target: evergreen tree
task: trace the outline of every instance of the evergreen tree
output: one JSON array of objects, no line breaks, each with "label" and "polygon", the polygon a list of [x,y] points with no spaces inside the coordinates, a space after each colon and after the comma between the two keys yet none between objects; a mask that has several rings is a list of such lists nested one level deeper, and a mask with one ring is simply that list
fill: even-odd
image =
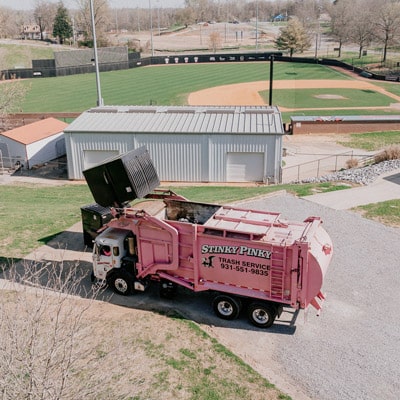
[{"label": "evergreen tree", "polygon": [[65,39],[71,38],[73,35],[73,30],[70,21],[67,9],[64,6],[62,2],[58,3],[57,13],[54,22],[53,35],[59,39],[59,43],[62,44],[64,43]]},{"label": "evergreen tree", "polygon": [[290,54],[290,57],[292,57],[294,52],[302,52],[307,49],[310,48],[311,44],[310,38],[303,26],[297,18],[292,18],[294,19],[290,19],[286,27],[282,28],[280,34],[275,41],[275,46],[280,50],[289,50]]}]

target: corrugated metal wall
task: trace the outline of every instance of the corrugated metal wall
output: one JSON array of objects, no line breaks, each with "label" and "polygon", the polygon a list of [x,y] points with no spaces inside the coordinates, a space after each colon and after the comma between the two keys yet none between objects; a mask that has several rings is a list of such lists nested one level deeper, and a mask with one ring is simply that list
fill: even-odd
[{"label": "corrugated metal wall", "polygon": [[262,174],[264,178],[275,181],[279,181],[280,167],[281,135],[220,135],[144,134],[113,133],[109,134],[74,134],[66,133],[66,142],[69,147],[67,151],[68,157],[69,179],[83,179],[84,160],[83,159],[85,150],[104,151],[118,150],[120,154],[145,145],[149,152],[161,181],[216,182],[226,182],[227,162],[227,153],[234,152],[264,153],[266,158],[266,169]]},{"label": "corrugated metal wall", "polygon": [[137,147],[145,145],[148,150],[161,181],[195,181],[199,182],[208,180],[207,148],[207,141],[205,135],[167,135],[145,134],[135,134]]},{"label": "corrugated metal wall", "polygon": [[66,132],[65,133],[68,169],[68,175],[69,179],[84,179],[82,172],[85,169],[84,164],[84,154],[86,150],[103,151],[118,151],[119,155],[135,148],[134,135],[130,134],[104,133],[91,133],[73,134]]},{"label": "corrugated metal wall", "polygon": [[281,157],[275,158],[275,149],[281,140],[281,136],[269,135],[271,136],[249,135],[218,135],[210,137],[210,172],[209,181],[226,181],[227,152],[235,152],[264,153],[266,157],[266,170],[263,174],[264,177],[275,176],[275,162]]}]

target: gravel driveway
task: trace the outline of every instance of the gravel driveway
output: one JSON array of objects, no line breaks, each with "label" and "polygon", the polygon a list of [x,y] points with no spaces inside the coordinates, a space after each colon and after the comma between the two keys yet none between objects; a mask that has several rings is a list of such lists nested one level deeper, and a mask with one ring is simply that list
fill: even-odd
[{"label": "gravel driveway", "polygon": [[211,331],[226,345],[279,387],[296,399],[340,400],[347,399],[399,399],[400,329],[397,317],[400,304],[400,229],[390,228],[348,211],[339,211],[287,195],[246,203],[246,207],[281,212],[286,219],[302,220],[309,216],[315,215],[323,217],[325,228],[331,236],[335,247],[333,261],[328,271],[324,287],[327,297],[321,317],[317,317],[314,310],[310,309],[305,322],[301,312],[294,330],[287,325],[288,314],[284,313],[277,325],[270,330],[260,332],[247,327],[244,321],[234,321],[224,326],[212,327]]},{"label": "gravel driveway", "polygon": [[[334,257],[325,279],[324,290],[327,296],[321,316],[317,317],[315,310],[311,308],[307,314],[300,312],[294,327],[289,324],[293,315],[286,311],[270,330],[255,329],[244,317],[234,321],[223,321],[214,316],[210,304],[210,296],[206,293],[195,295],[184,289],[174,301],[160,300],[154,290],[140,295],[127,297],[114,295],[108,289],[104,295],[104,300],[127,307],[160,311],[164,308],[174,308],[198,323],[208,332],[295,400],[341,400],[352,399],[375,400],[379,399],[392,400],[399,398],[400,332],[397,316],[400,304],[400,229],[391,228],[369,220],[349,211],[334,209],[286,194],[243,203],[241,207],[280,212],[285,219],[302,220],[310,216],[321,216],[334,244]],[[59,260],[80,260],[81,271],[87,271],[86,283],[90,288],[90,252],[82,252],[83,240],[81,223],[76,225],[30,255],[28,259]],[[60,250],[60,243],[67,246],[67,250]]]}]

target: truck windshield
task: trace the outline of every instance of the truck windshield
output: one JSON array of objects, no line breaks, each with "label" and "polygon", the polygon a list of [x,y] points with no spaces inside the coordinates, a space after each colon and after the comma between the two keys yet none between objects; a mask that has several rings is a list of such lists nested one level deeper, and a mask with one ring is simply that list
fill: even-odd
[{"label": "truck windshield", "polygon": [[118,257],[120,253],[119,248],[118,246],[103,245],[99,244],[95,244],[94,249],[94,253],[99,256],[104,256],[108,257],[112,255],[110,254],[113,254],[113,256]]}]

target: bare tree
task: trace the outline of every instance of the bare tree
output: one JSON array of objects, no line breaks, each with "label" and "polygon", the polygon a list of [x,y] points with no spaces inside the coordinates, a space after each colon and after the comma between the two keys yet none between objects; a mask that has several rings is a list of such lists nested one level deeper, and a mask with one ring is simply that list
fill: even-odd
[{"label": "bare tree", "polygon": [[214,52],[212,53],[216,53],[217,49],[220,49],[222,45],[222,38],[220,33],[216,31],[214,31],[210,33],[208,42],[209,44],[209,48]]},{"label": "bare tree", "polygon": [[3,399],[69,399],[86,398],[90,393],[94,399],[97,382],[83,381],[79,379],[73,379],[74,374],[78,374],[84,359],[89,360],[92,349],[79,346],[80,341],[90,336],[90,326],[85,321],[84,317],[92,303],[89,299],[85,304],[76,297],[83,295],[93,300],[98,292],[87,293],[82,290],[82,275],[79,268],[79,262],[68,266],[64,264],[27,262],[22,268],[14,265],[5,273],[8,284],[7,289],[0,297],[0,393]]},{"label": "bare tree", "polygon": [[46,32],[50,34],[52,33],[54,20],[57,10],[57,5],[51,2],[42,0],[36,0],[35,5],[34,14],[34,18],[36,23],[39,27],[40,30],[41,40],[44,40],[44,33]]},{"label": "bare tree", "polygon": [[209,3],[213,3],[209,0],[185,0],[185,8],[190,9],[192,12],[193,17],[194,15],[195,20],[190,22],[196,22],[207,21],[211,19],[212,19],[211,8],[211,4]]},{"label": "bare tree", "polygon": [[319,19],[321,13],[324,8],[324,4],[318,0],[303,0],[303,1],[295,3],[294,14],[302,24],[304,28],[311,32],[311,31],[315,31],[315,28],[318,24]]},{"label": "bare tree", "polygon": [[4,7],[0,7],[0,37],[5,38],[20,38],[22,28],[24,24],[27,20],[28,22],[30,17],[28,11],[15,10],[8,8]]},{"label": "bare tree", "polygon": [[[93,7],[94,19],[96,31],[97,38],[99,42],[104,41],[105,39],[105,34],[108,29],[110,25],[110,12],[109,5],[107,0],[93,0]],[[90,10],[90,0],[76,0],[79,11],[77,17],[78,21],[77,22],[81,29],[85,34],[87,40],[93,40],[92,29],[91,17]]]},{"label": "bare tree", "polygon": [[370,7],[366,7],[364,0],[356,0],[352,2],[351,15],[351,25],[350,38],[353,42],[357,44],[359,49],[359,58],[361,58],[364,48],[370,44],[373,36],[373,31],[371,28],[373,25],[373,14]]},{"label": "bare tree", "polygon": [[349,41],[351,35],[352,23],[352,14],[353,0],[341,0],[333,3],[331,7],[329,7],[328,11],[331,18],[331,32],[334,38],[336,38],[339,44],[339,50],[338,57],[341,57],[342,50],[342,46]]},{"label": "bare tree", "polygon": [[8,129],[8,121],[7,116],[11,113],[20,111],[20,106],[25,98],[26,95],[30,88],[30,85],[24,82],[17,80],[8,80],[3,82],[0,86],[0,130],[4,130]]},{"label": "bare tree", "polygon": [[400,3],[397,1],[383,0],[376,4],[375,3],[374,13],[374,20],[375,34],[381,43],[383,42],[383,51],[382,62],[386,62],[388,46],[395,44],[400,37]]}]

